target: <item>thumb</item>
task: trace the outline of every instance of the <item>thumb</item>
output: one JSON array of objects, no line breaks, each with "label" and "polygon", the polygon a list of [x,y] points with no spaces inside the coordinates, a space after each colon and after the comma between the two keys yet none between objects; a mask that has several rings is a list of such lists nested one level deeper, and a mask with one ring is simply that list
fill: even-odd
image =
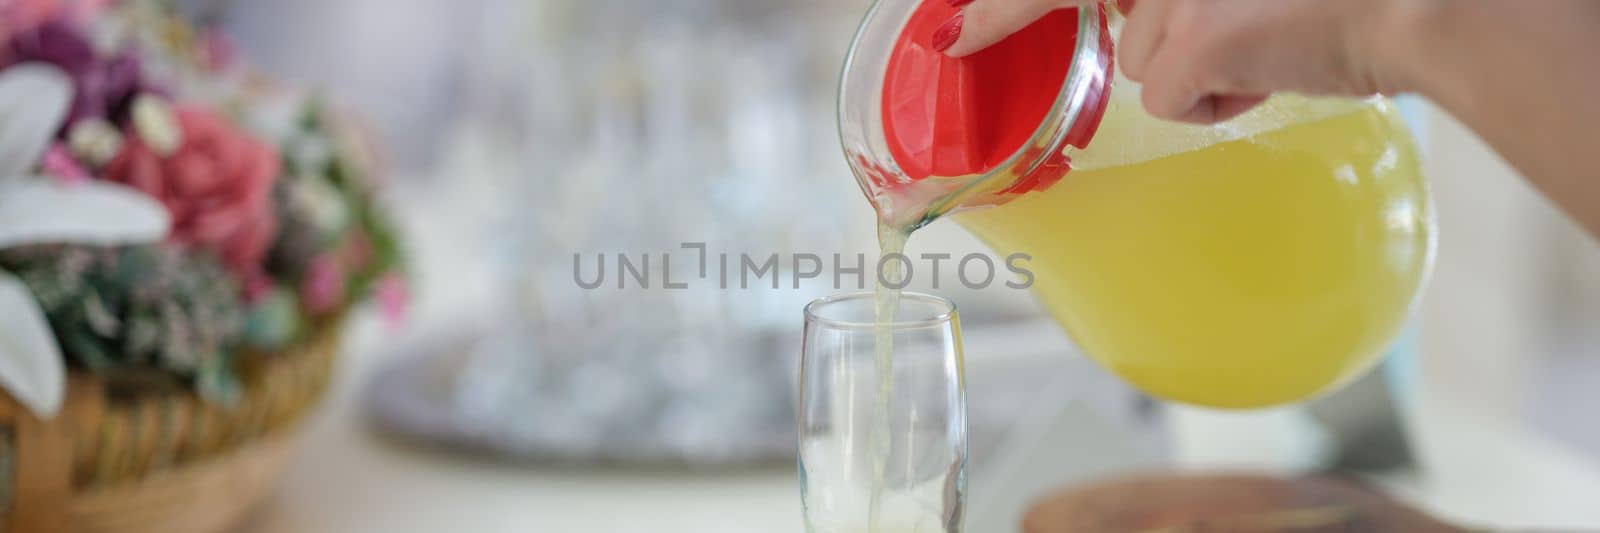
[{"label": "thumb", "polygon": [[[1000,41],[1057,9],[1092,4],[1096,0],[974,0],[957,17],[947,24],[943,31],[958,33],[959,38],[944,51],[951,57],[961,57],[972,54]],[[962,0],[953,0],[959,4]]]}]

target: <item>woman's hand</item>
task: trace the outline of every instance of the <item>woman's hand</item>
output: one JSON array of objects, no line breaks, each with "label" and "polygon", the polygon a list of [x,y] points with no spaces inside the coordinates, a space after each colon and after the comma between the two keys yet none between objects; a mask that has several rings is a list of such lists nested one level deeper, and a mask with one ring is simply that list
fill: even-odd
[{"label": "woman's hand", "polygon": [[[1422,14],[1432,0],[1124,0],[1118,3],[1128,16],[1119,47],[1119,63],[1127,77],[1143,83],[1143,103],[1153,116],[1188,122],[1207,123],[1227,120],[1254,107],[1275,91],[1291,91],[1314,95],[1360,96],[1410,89],[1398,66],[1384,59],[1400,56],[1389,35],[1406,30],[1397,26]],[[959,24],[959,36],[945,52],[957,57],[977,51],[1004,38],[1052,10],[1090,3],[1086,0],[976,0],[968,3]]]},{"label": "woman's hand", "polygon": [[[1350,96],[1413,91],[1423,94],[1473,128],[1545,194],[1595,236],[1600,237],[1600,158],[1595,158],[1595,129],[1600,126],[1600,61],[1600,2],[1589,0],[1542,0],[1538,2],[1508,2],[1492,0],[1119,0],[1128,18],[1119,46],[1119,61],[1125,75],[1144,84],[1142,96],[1147,110],[1157,117],[1199,123],[1219,122],[1242,113],[1277,91]],[[1094,0],[949,0],[965,7],[965,15],[953,20],[933,38],[951,55],[968,55],[1003,38],[1053,9],[1086,4]]]}]

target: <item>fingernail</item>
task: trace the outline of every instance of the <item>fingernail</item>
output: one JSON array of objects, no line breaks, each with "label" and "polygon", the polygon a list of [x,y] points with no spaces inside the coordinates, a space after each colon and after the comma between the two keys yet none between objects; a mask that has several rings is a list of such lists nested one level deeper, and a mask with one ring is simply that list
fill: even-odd
[{"label": "fingernail", "polygon": [[958,41],[961,34],[964,21],[964,14],[959,13],[935,29],[932,35],[931,43],[935,52],[943,52],[951,47]]},{"label": "fingernail", "polygon": [[950,6],[956,8],[960,8],[965,6],[973,2],[975,0],[947,0]]}]

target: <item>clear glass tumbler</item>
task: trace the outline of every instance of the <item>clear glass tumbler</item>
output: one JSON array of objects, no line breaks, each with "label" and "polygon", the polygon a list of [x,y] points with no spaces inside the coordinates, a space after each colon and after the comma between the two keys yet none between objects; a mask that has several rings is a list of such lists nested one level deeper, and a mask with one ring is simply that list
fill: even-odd
[{"label": "clear glass tumbler", "polygon": [[959,533],[963,526],[968,448],[964,365],[958,315],[952,302],[938,297],[905,293],[895,320],[882,326],[876,325],[872,292],[822,298],[807,306],[800,386],[799,432],[800,436],[799,470],[806,524],[810,533]]}]

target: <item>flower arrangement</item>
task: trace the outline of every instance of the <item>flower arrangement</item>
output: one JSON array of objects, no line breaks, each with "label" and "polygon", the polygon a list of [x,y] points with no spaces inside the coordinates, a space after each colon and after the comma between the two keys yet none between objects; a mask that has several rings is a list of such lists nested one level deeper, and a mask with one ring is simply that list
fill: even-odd
[{"label": "flower arrangement", "polygon": [[277,87],[237,61],[224,34],[185,25],[168,6],[154,0],[11,0],[0,3],[0,317],[0,387],[40,417],[51,418],[61,405],[67,371],[93,372],[110,381],[144,387],[187,387],[208,401],[226,404],[237,397],[234,358],[244,351],[270,353],[293,345],[370,296],[388,319],[399,320],[406,298],[398,241],[377,199],[376,171],[358,134],[314,97]]}]

